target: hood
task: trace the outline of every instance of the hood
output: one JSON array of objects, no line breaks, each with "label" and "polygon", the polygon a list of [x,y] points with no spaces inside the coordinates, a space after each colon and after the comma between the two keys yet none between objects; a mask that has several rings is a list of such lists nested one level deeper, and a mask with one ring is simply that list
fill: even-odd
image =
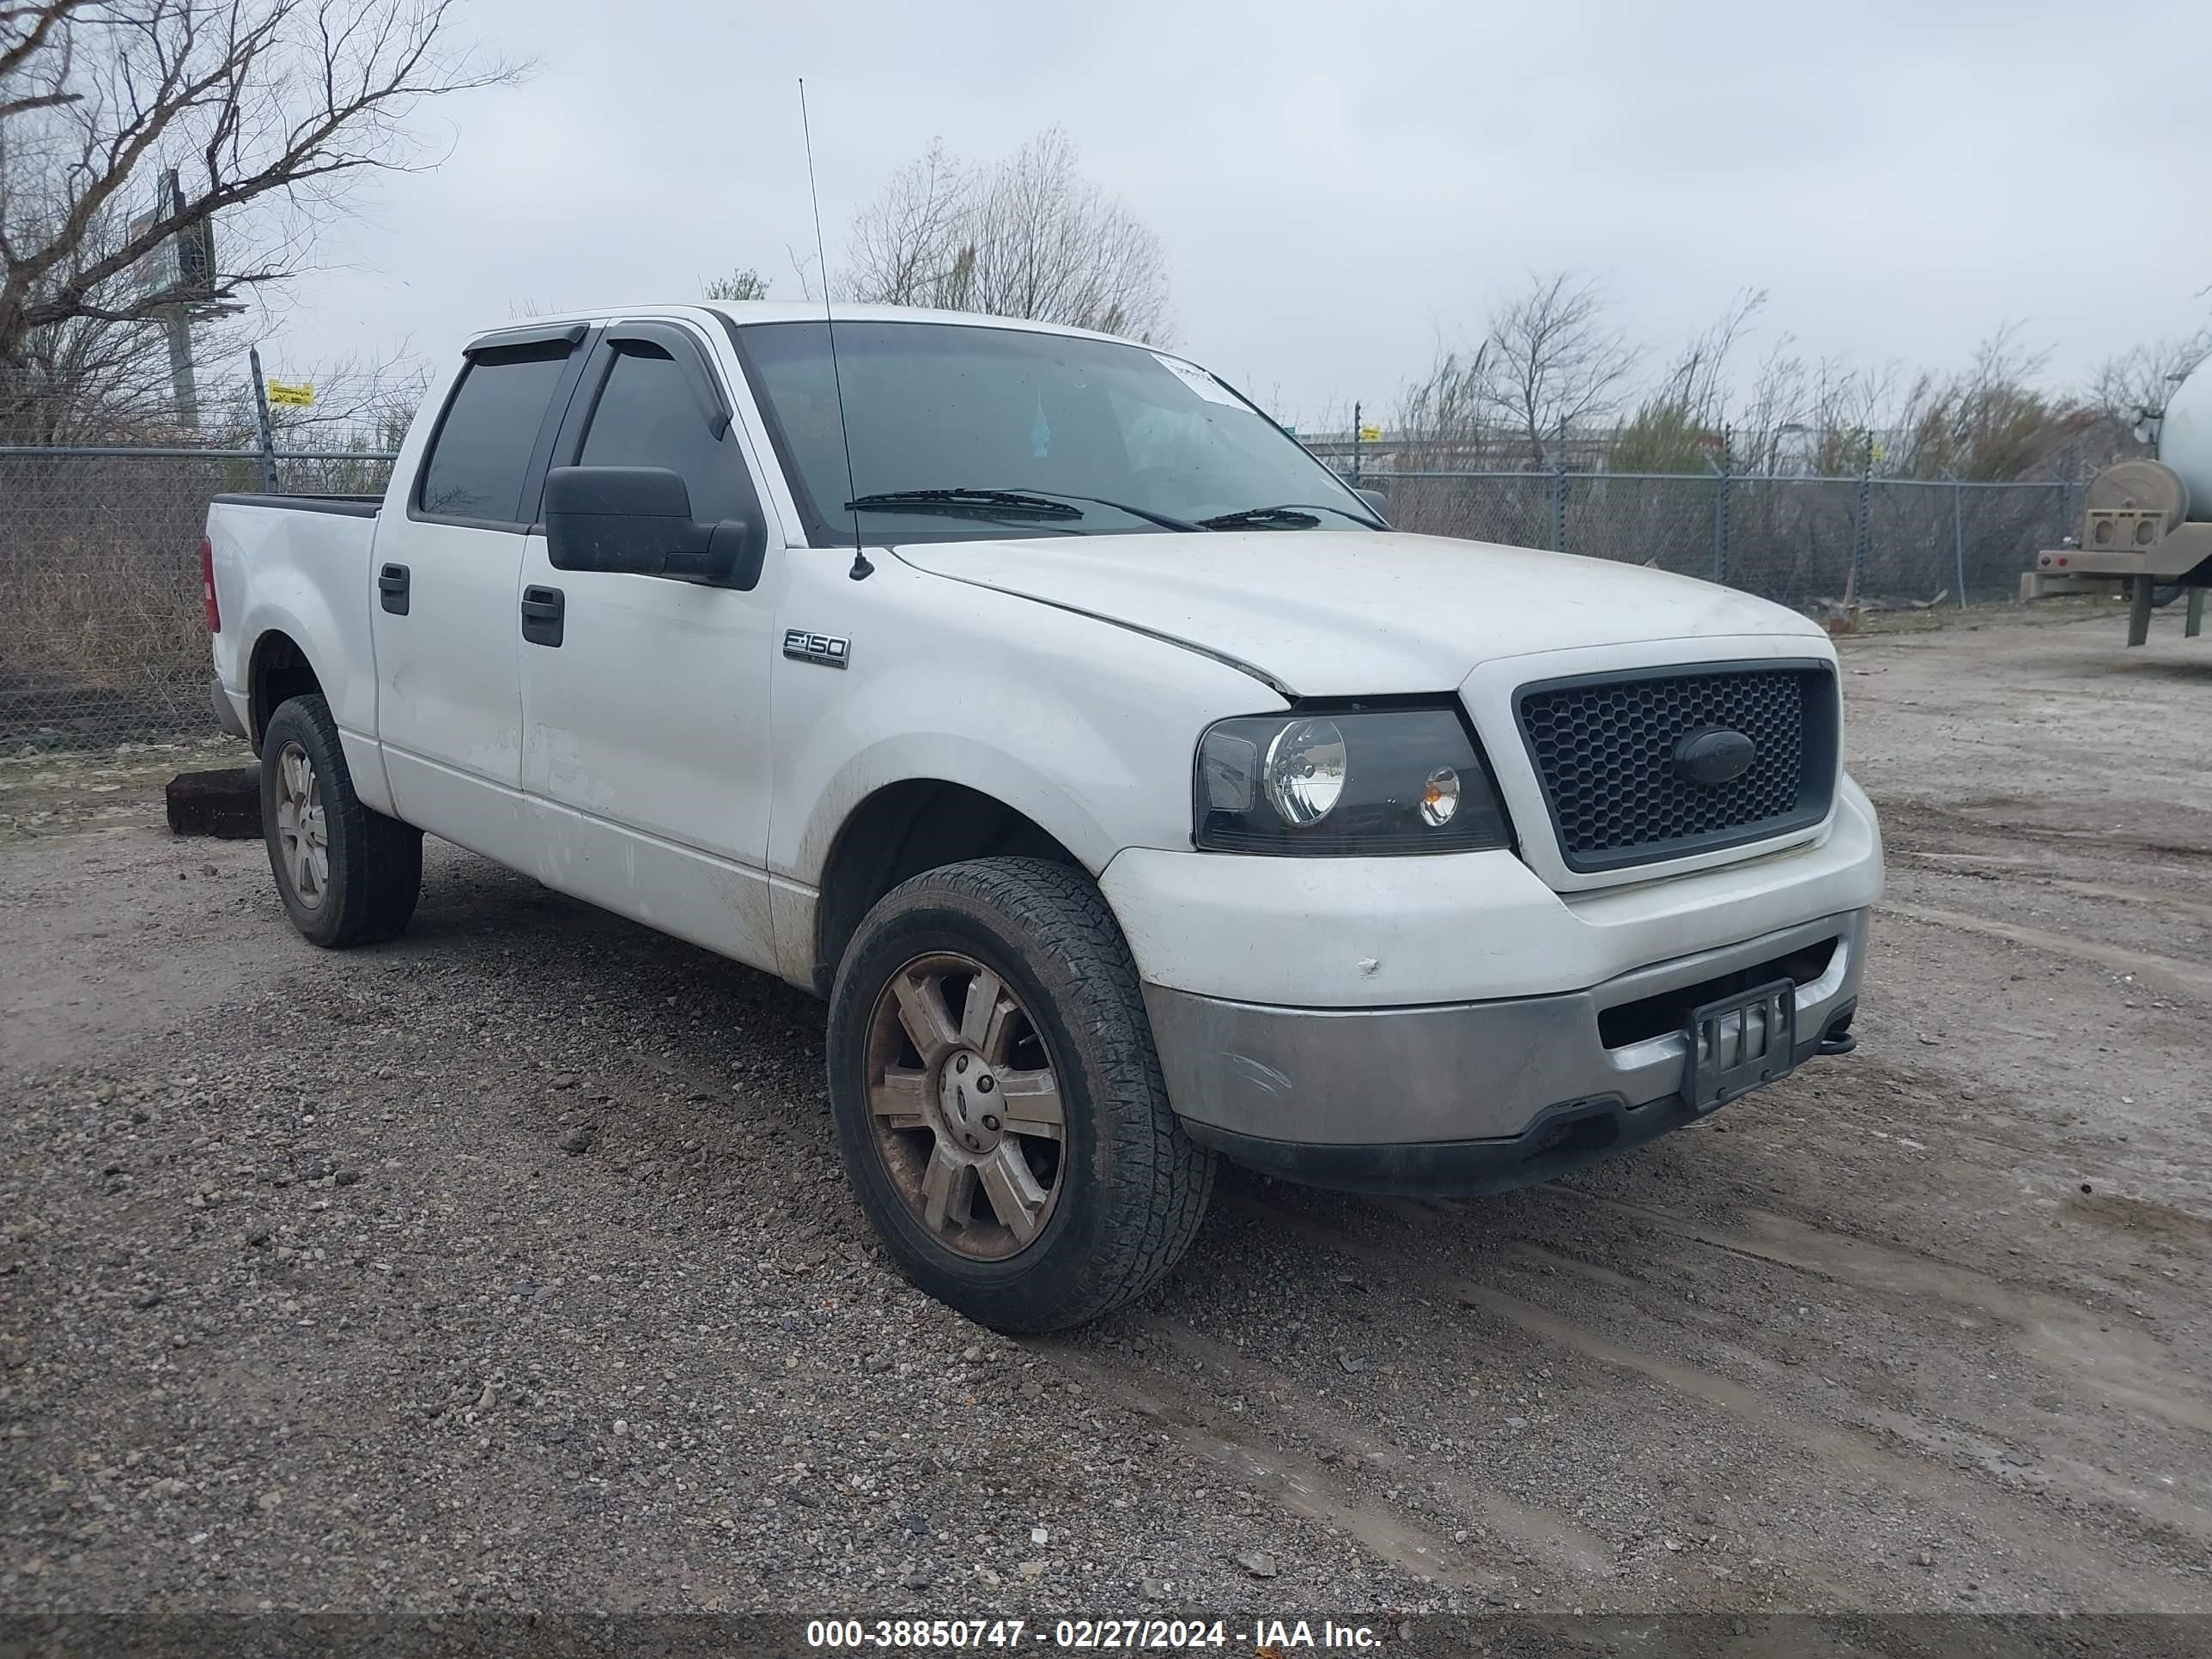
[{"label": "hood", "polygon": [[1108,536],[901,544],[896,556],[923,570],[1101,617],[1237,663],[1295,696],[1351,696],[1451,690],[1486,660],[1579,647],[1748,635],[1806,635],[1826,642],[1816,625],[1782,606],[1701,580],[1601,559],[1413,534],[1317,531]]}]

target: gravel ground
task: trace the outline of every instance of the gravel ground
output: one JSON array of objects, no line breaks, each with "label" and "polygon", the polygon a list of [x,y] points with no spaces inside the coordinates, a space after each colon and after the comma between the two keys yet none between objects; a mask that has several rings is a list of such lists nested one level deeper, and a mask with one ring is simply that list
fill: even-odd
[{"label": "gravel ground", "polygon": [[1845,642],[1854,768],[1883,806],[1894,868],[1854,1057],[1825,1063],[1627,1159],[1521,1194],[1442,1205],[1329,1196],[1231,1172],[1188,1263],[1147,1300],[1079,1334],[1020,1343],[980,1330],[905,1286],[875,1249],[839,1175],[820,1079],[819,1007],[800,994],[434,843],[416,926],[392,947],[321,954],[284,925],[259,845],[168,838],[151,763],[0,763],[0,1613],[333,1607],[1098,1613],[1285,1607],[1346,1615],[1443,1608],[2212,1611],[2212,1187],[2202,1035],[2212,1007],[2212,641],[2180,642],[2174,617],[2132,653],[2111,615],[2067,626],[1965,625]]}]

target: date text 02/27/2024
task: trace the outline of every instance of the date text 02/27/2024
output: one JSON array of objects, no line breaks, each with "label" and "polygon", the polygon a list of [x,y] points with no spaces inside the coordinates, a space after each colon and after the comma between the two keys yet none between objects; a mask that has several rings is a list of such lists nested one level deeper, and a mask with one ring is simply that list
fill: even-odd
[{"label": "date text 02/27/2024", "polygon": [[1018,1650],[1028,1644],[1068,1650],[1204,1651],[1235,1645],[1266,1656],[1316,1650],[1360,1650],[1379,1647],[1383,1638],[1370,1626],[1293,1619],[1262,1619],[1233,1631],[1219,1619],[1065,1619],[1033,1626],[1025,1619],[916,1619],[866,1620],[809,1620],[805,1637],[809,1648],[899,1650]]}]

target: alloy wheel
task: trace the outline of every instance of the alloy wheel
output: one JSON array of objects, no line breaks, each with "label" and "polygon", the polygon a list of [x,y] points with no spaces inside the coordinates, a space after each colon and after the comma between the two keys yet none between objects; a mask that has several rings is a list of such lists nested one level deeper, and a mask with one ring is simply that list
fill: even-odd
[{"label": "alloy wheel", "polygon": [[300,744],[289,741],[280,752],[277,770],[276,823],[281,854],[295,898],[304,909],[319,909],[328,890],[330,868],[326,823],[319,778],[313,762]]},{"label": "alloy wheel", "polygon": [[876,1000],[869,1031],[866,1086],[875,1149],[896,1189],[926,1231],[944,1247],[970,1259],[994,1261],[1017,1255],[1036,1241],[1054,1212],[1060,1188],[1066,1128],[1058,1078],[1040,1029],[1003,976],[970,957],[939,951],[910,960],[892,975]]}]

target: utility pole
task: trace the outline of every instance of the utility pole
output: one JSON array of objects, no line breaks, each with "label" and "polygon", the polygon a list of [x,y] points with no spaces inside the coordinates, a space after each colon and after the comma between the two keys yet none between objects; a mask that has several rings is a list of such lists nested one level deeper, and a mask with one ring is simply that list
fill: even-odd
[{"label": "utility pole", "polygon": [[1730,538],[1730,491],[1732,477],[1731,429],[1724,425],[1721,433],[1714,503],[1712,562],[1712,580],[1720,585],[1728,583]]},{"label": "utility pole", "polygon": [[253,381],[258,437],[264,492],[272,495],[282,493],[275,457],[273,430],[270,413],[266,380],[257,345],[249,350],[249,362]]},{"label": "utility pole", "polygon": [[[185,252],[182,237],[172,237],[171,242],[177,264],[169,301],[161,309],[168,347],[174,404],[179,423],[188,431],[197,433],[200,426],[191,338],[191,309],[188,300],[189,279],[185,269]],[[156,214],[180,213],[184,204],[178,169],[165,168],[160,183],[161,200]]]},{"label": "utility pole", "polygon": [[178,420],[185,429],[197,434],[200,424],[192,355],[190,309],[185,304],[177,303],[164,307],[174,400]]}]

